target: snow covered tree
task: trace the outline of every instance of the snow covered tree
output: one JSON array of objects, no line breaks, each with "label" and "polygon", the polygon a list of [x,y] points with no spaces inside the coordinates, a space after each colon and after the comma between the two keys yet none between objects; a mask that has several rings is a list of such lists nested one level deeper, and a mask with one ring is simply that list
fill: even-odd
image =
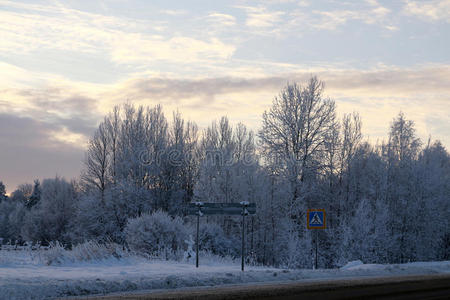
[{"label": "snow covered tree", "polygon": [[85,169],[82,178],[83,183],[91,190],[98,191],[102,202],[104,203],[105,191],[111,179],[108,175],[108,172],[110,168],[109,151],[109,142],[107,128],[105,123],[101,123],[95,133],[93,138],[89,140],[89,142],[84,163],[85,165]]},{"label": "snow covered tree", "polygon": [[[416,236],[417,244],[417,256],[422,260],[444,260],[450,258],[450,221],[448,217],[450,214],[450,156],[439,140],[433,143],[429,142],[425,149],[420,153],[417,166],[414,171],[417,176],[417,183],[419,194],[421,201],[421,211],[415,218],[416,222],[423,224]],[[430,220],[433,220],[433,226],[428,226]]]},{"label": "snow covered tree", "polygon": [[137,188],[146,188],[152,192],[152,197],[148,198],[147,200],[153,209],[163,208],[167,209],[168,194],[166,185],[164,185],[164,174],[161,161],[161,155],[167,152],[168,142],[168,124],[161,107],[147,108],[142,107],[136,108],[128,104],[124,108],[119,139],[116,172],[117,181],[127,182],[134,185]]},{"label": "snow covered tree", "polygon": [[416,137],[416,134],[414,126],[414,122],[411,120],[406,120],[403,113],[400,112],[397,117],[393,121],[391,125],[391,129],[389,135],[389,145],[390,159],[401,162],[405,162],[409,160],[417,158],[420,149],[421,143],[420,139]]},{"label": "snow covered tree", "polygon": [[26,207],[29,208],[31,208],[40,202],[41,196],[41,189],[39,180],[36,179],[34,182],[33,190],[28,202],[26,203]]},{"label": "snow covered tree", "polygon": [[15,202],[20,202],[23,204],[24,204],[28,203],[30,198],[32,194],[33,186],[30,184],[20,184],[16,190],[11,194],[11,200]]},{"label": "snow covered tree", "polygon": [[13,210],[14,205],[10,201],[4,200],[0,203],[0,238],[7,239],[11,238],[10,233],[9,235],[10,231],[9,216]]},{"label": "snow covered tree", "polygon": [[120,230],[116,224],[114,215],[111,211],[107,209],[106,204],[102,204],[99,198],[93,194],[89,194],[83,193],[80,197],[75,206],[75,215],[71,220],[69,225],[70,227],[70,239],[77,243],[81,243],[87,240],[105,241],[108,240],[117,241],[121,239]]},{"label": "snow covered tree", "polygon": [[276,165],[286,179],[290,182],[291,206],[294,210],[289,212],[294,218],[298,213],[297,209],[302,183],[307,179],[313,179],[315,175],[322,167],[323,158],[322,153],[326,141],[335,123],[335,102],[323,97],[324,83],[312,76],[307,85],[288,84],[274,100],[270,111],[264,111],[262,129],[258,132],[261,143],[261,149],[266,158],[276,160]]},{"label": "snow covered tree", "polygon": [[204,132],[201,144],[201,161],[199,177],[199,181],[194,192],[195,198],[199,201],[218,202],[222,202],[226,203],[235,202],[230,199],[232,195],[231,190],[231,176],[230,169],[234,163],[233,158],[233,153],[235,146],[232,138],[233,134],[233,130],[229,123],[228,118],[222,117],[218,125],[215,120]]},{"label": "snow covered tree", "polygon": [[[7,239],[22,241],[22,238],[20,233],[23,221],[24,213],[24,199],[28,196],[29,192],[29,186],[25,184],[21,184],[16,191],[12,192],[12,197],[8,198],[8,197],[3,198],[3,201],[0,201],[0,238]],[[0,181],[0,190],[2,184]]]},{"label": "snow covered tree", "polygon": [[144,214],[139,217],[129,219],[125,230],[126,240],[130,248],[136,252],[152,256],[158,256],[162,255],[166,259],[178,259],[182,257],[183,252],[187,250],[188,244],[189,234],[180,217],[172,217],[160,210],[150,214]]},{"label": "snow covered tree", "polygon": [[414,169],[419,152],[421,143],[416,134],[413,121],[406,120],[403,114],[401,112],[392,122],[389,135],[389,141],[387,145],[387,157],[389,165],[388,170],[388,187],[387,194],[389,206],[391,214],[389,225],[391,229],[391,235],[396,241],[392,249],[391,260],[395,262],[405,262],[415,259],[416,252],[414,246],[416,237],[415,233],[419,230],[419,225],[413,218],[420,213],[421,201]]},{"label": "snow covered tree", "polygon": [[342,121],[342,139],[341,137],[342,143],[340,154],[340,167],[341,173],[345,171],[358,148],[361,142],[362,138],[362,134],[361,130],[362,126],[362,122],[360,117],[358,113],[354,112],[351,114],[344,114]]},{"label": "snow covered tree", "polygon": [[[361,131],[362,123],[359,114],[354,112],[353,114],[345,114],[342,120],[341,133],[341,144],[339,156],[340,165],[339,170],[339,184],[341,189],[340,193],[346,202],[349,200],[350,184],[348,179],[352,177],[350,165],[355,154],[357,152],[362,140],[362,135]],[[338,206],[337,214],[339,220],[342,209],[342,204],[340,199]]]},{"label": "snow covered tree", "polygon": [[[236,236],[232,237],[228,237],[223,230],[223,229],[219,224],[208,222],[210,223],[201,223],[199,230],[199,250],[209,251],[214,254],[224,256],[229,256],[236,257],[240,255],[240,247],[239,238]],[[195,235],[195,230],[192,230],[192,235]]]},{"label": "snow covered tree", "polygon": [[284,225],[287,217],[286,210],[289,196],[287,183],[276,173],[275,169],[269,165],[261,169],[258,175],[259,186],[256,193],[259,197],[255,201],[257,205],[257,213],[255,217],[257,225],[256,234],[257,237],[254,248],[254,252],[257,256],[259,262],[266,265],[272,265],[279,266],[284,264],[280,255],[281,248],[283,248],[287,241],[283,239],[285,237],[279,234],[287,230]]},{"label": "snow covered tree", "polygon": [[[222,117],[218,123],[214,122],[205,130],[201,145],[199,177],[194,190],[194,200],[206,202],[233,203],[238,203],[242,201],[256,202],[258,195],[259,182],[258,177],[258,162],[256,158],[254,138],[253,133],[246,128],[242,123],[233,128],[226,117]],[[211,217],[217,222],[221,224],[227,236],[231,235],[233,230],[236,226],[237,220],[229,216]]]},{"label": "snow covered tree", "polygon": [[[126,104],[120,107],[115,107],[112,113],[107,116],[99,126],[89,144],[82,179],[83,194],[78,205],[77,220],[73,225],[80,224],[79,229],[75,230],[79,239],[84,233],[90,237],[96,234],[107,235],[96,237],[101,240],[109,238],[119,242],[124,242],[123,230],[129,218],[134,218],[142,214],[160,209],[177,214],[182,214],[183,204],[189,202],[192,198],[198,171],[197,148],[198,131],[195,123],[184,121],[179,113],[174,113],[172,125],[167,122],[160,104],[154,107],[136,107],[130,104]],[[89,207],[98,207],[104,214],[89,212]],[[81,224],[85,224],[89,220],[97,220],[91,226],[85,227]],[[103,231],[99,230],[102,226],[109,229]],[[86,218],[82,215],[82,211],[87,214]],[[98,200],[101,204],[96,204],[94,199]],[[93,230],[83,230],[89,227]]]},{"label": "snow covered tree", "polygon": [[198,172],[197,148],[198,138],[198,130],[196,124],[189,121],[185,123],[180,114],[177,112],[173,114],[173,120],[168,129],[168,138],[167,147],[160,157],[159,161],[161,173],[160,179],[161,183],[161,187],[166,195],[161,208],[173,214],[181,214],[183,210],[183,206],[192,200],[194,189],[194,185]]},{"label": "snow covered tree", "polygon": [[195,195],[197,199],[204,201],[229,203],[231,202],[250,201],[252,185],[257,169],[257,161],[255,151],[255,145],[253,133],[246,128],[243,124],[239,124],[233,129],[226,117],[222,117],[218,125],[215,121],[211,126],[207,128],[204,139],[202,141],[202,156],[199,181],[196,187]]},{"label": "snow covered tree", "polygon": [[3,200],[4,202],[7,198],[6,193],[6,188],[2,181],[0,181],[0,204]]},{"label": "snow covered tree", "polygon": [[[58,215],[62,209],[56,213],[44,198],[28,210],[21,232],[32,239],[49,240],[56,238],[79,242],[89,239],[127,243],[152,255],[163,248],[171,254],[175,249],[165,244],[185,244],[168,239],[158,250],[145,241],[154,239],[151,229],[142,231],[139,227],[148,223],[172,228],[171,217],[157,217],[151,221],[147,220],[151,214],[185,215],[184,204],[194,201],[230,203],[244,201],[257,203],[257,215],[247,218],[246,239],[248,253],[252,260],[263,264],[286,267],[312,267],[314,233],[305,229],[306,209],[318,207],[327,209],[327,230],[319,232],[319,267],[336,267],[356,258],[365,262],[384,263],[444,259],[450,258],[449,205],[450,160],[447,150],[438,142],[428,145],[422,150],[412,122],[400,113],[391,124],[388,142],[374,146],[362,140],[361,119],[358,113],[345,114],[341,122],[336,121],[335,102],[323,96],[323,83],[313,76],[306,85],[288,84],[274,100],[271,108],[264,113],[257,146],[253,133],[243,124],[232,126],[226,116],[214,122],[200,134],[195,123],[185,121],[177,111],[169,123],[160,107],[138,107],[128,104],[115,108],[100,124],[89,144],[81,185],[81,195],[76,194],[69,223],[42,217],[48,213]],[[236,253],[232,240],[240,234],[240,219],[228,216],[208,216],[202,228],[203,249],[222,255]],[[6,236],[16,235],[23,212],[7,204],[0,218]],[[437,231],[425,226],[430,218],[438,221]],[[63,228],[56,234],[48,227]]]},{"label": "snow covered tree", "polygon": [[109,150],[107,151],[110,155],[109,164],[110,169],[109,172],[112,179],[113,184],[117,183],[116,182],[117,167],[118,149],[120,140],[121,121],[121,117],[120,112],[121,114],[120,106],[115,106],[112,112],[106,117],[104,121],[107,134],[108,138],[108,144]]},{"label": "snow covered tree", "polygon": [[25,216],[27,211],[26,208],[22,202],[17,202],[11,201],[12,205],[12,209],[9,213],[8,216],[8,233],[10,237],[11,238],[16,240],[23,241],[23,239],[21,233],[22,228]]},{"label": "snow covered tree", "polygon": [[22,234],[27,240],[51,242],[52,241],[59,241],[65,243],[70,242],[68,233],[69,227],[69,221],[73,218],[75,205],[77,197],[73,182],[69,183],[63,178],[56,177],[53,179],[45,179],[42,184],[41,191],[41,199],[39,203],[31,208],[24,219],[24,224],[22,230]]},{"label": "snow covered tree", "polygon": [[341,253],[342,257],[341,264],[353,260],[360,260],[367,263],[385,262],[387,249],[390,246],[386,223],[388,216],[388,208],[380,202],[375,201],[364,197],[360,202],[355,212],[355,215],[350,219],[350,223],[346,225],[344,232],[343,247],[345,250]]}]

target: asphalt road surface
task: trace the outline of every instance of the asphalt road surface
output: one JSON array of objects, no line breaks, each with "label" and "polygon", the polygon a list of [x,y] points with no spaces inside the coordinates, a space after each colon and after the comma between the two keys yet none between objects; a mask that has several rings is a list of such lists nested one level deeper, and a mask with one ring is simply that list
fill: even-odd
[{"label": "asphalt road surface", "polygon": [[165,291],[158,291],[145,293],[123,294],[104,296],[77,298],[81,299],[123,300],[136,299],[250,299],[311,299],[315,300],[356,299],[403,299],[408,300],[421,299],[450,299],[450,274],[435,275],[390,277],[347,279],[339,279],[317,282],[293,282],[245,285],[233,285],[202,288],[190,288]]}]

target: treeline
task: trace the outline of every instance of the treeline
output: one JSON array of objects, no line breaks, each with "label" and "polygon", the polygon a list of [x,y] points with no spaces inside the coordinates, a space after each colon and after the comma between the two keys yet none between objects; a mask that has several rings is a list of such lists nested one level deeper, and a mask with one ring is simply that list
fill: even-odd
[{"label": "treeline", "polygon": [[[185,204],[193,201],[214,202],[233,202],[248,201],[257,203],[257,215],[248,218],[246,230],[248,257],[254,262],[267,265],[291,267],[313,267],[313,232],[306,230],[306,212],[307,208],[324,208],[327,212],[327,229],[319,231],[319,267],[337,267],[350,260],[359,259],[366,263],[401,263],[411,261],[450,260],[450,155],[439,141],[425,143],[417,137],[413,122],[400,113],[390,124],[387,141],[373,146],[363,139],[361,119],[357,113],[346,114],[338,120],[334,101],[323,96],[323,83],[313,76],[305,85],[289,84],[275,98],[271,107],[263,114],[261,129],[255,134],[242,123],[232,126],[225,116],[201,131],[194,122],[185,121],[178,112],[174,112],[169,123],[161,107],[137,107],[128,104],[115,108],[101,123],[89,142],[80,180],[69,182],[59,177],[20,186],[7,198],[0,183],[0,238],[48,242],[57,240],[69,245],[89,240],[112,241],[123,244],[146,244],[145,240],[127,237],[130,232],[140,236],[149,213],[157,213],[151,224],[166,224],[168,220],[160,214],[165,211],[176,220],[175,232],[181,232],[180,221],[189,229],[194,219],[185,215]],[[215,216],[203,217],[201,231],[203,249],[222,255],[238,255],[240,218]],[[188,247],[181,237],[182,244],[177,249]],[[153,230],[160,232],[162,225]]]}]

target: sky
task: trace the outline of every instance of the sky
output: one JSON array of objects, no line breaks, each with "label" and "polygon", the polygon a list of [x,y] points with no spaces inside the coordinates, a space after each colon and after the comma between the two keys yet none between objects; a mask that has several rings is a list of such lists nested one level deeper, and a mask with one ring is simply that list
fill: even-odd
[{"label": "sky", "polygon": [[449,149],[450,140],[450,0],[415,1],[411,0],[377,1],[300,0],[162,1],[127,0],[9,1],[0,0],[0,177],[10,193],[21,183],[58,175],[70,179],[79,176],[88,139],[104,116],[115,106],[126,102],[151,106],[161,104],[170,120],[172,110],[178,109],[185,119],[193,120],[202,128],[226,114],[232,123],[242,122],[257,132],[260,126],[262,113],[270,107],[273,99],[288,82],[303,83],[314,74],[325,83],[325,95],[336,101],[339,116],[356,111],[362,116],[364,137],[374,143],[386,139],[392,119],[401,111],[415,123],[418,135],[425,143],[429,137],[440,140]]}]

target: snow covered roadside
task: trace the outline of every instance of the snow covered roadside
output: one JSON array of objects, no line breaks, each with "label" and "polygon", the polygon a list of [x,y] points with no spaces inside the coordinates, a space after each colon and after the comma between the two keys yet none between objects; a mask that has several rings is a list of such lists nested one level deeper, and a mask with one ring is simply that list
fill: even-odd
[{"label": "snow covered roadside", "polygon": [[0,264],[0,299],[40,299],[95,294],[101,294],[130,291],[161,289],[201,286],[212,286],[226,284],[232,284],[297,280],[341,278],[353,277],[450,273],[450,261],[440,262],[423,262],[393,265],[385,265],[365,264],[353,262],[340,269],[326,270],[284,270],[272,268],[254,267],[248,267],[245,272],[241,272],[239,264],[209,263],[207,262],[198,269],[192,264],[163,261],[150,261],[133,257],[120,260],[114,258],[90,263],[64,264],[60,266],[47,266],[36,264],[27,264],[25,259],[14,265]]}]

